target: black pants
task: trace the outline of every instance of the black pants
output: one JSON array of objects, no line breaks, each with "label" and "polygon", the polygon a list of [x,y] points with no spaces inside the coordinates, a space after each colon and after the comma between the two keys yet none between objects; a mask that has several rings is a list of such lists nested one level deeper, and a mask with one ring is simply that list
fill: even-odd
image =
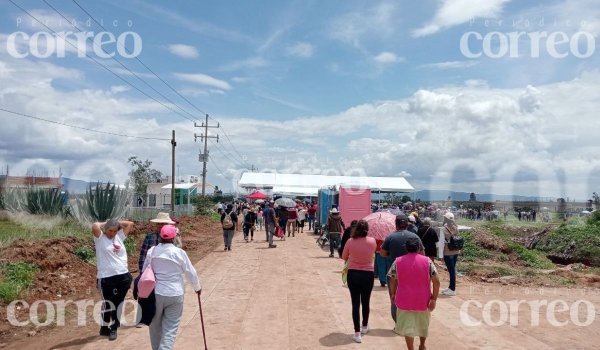
[{"label": "black pants", "polygon": [[136,317],[136,322],[147,325],[149,326],[155,314],[156,310],[156,305],[155,294],[153,290],[147,298],[138,298],[138,290],[137,286],[140,278],[141,278],[141,272],[134,281],[133,286],[133,298],[138,301],[138,307]]},{"label": "black pants", "polygon": [[362,319],[363,317],[362,325],[367,327],[368,323],[370,310],[370,298],[374,283],[374,271],[366,271],[349,269],[347,277],[347,283],[351,295],[352,307],[352,315],[355,332],[360,332],[360,308],[362,303]]},{"label": "black pants", "polygon": [[119,315],[117,311],[123,302],[132,282],[132,275],[129,273],[112,276],[106,278],[98,279],[97,282],[103,301],[101,313],[102,319],[103,321],[102,328],[110,328],[111,330],[115,330],[120,327]]}]

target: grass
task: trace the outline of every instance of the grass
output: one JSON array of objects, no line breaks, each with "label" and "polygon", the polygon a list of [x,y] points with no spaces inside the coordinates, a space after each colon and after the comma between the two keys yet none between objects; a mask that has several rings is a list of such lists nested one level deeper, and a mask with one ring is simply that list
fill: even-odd
[{"label": "grass", "polygon": [[220,222],[221,215],[215,212],[212,212],[209,216],[210,220],[214,222]]},{"label": "grass", "polygon": [[588,260],[593,266],[600,267],[600,225],[594,224],[579,225],[575,224],[564,224],[554,230],[538,244],[538,248],[544,252],[556,254],[566,254],[571,255],[575,258],[582,260]]},{"label": "grass", "polygon": [[95,252],[91,247],[87,246],[79,246],[74,250],[74,254],[80,258],[82,260],[87,263],[94,265],[96,264]]},{"label": "grass", "polygon": [[0,265],[0,300],[6,303],[10,303],[20,297],[28,288],[32,286],[35,274],[38,270],[37,266],[30,263],[18,262],[8,263]]},{"label": "grass", "polygon": [[474,262],[479,260],[486,259],[491,257],[491,253],[487,250],[477,245],[474,240],[470,231],[464,231],[459,234],[464,238],[465,242],[461,255],[460,259],[469,262]]},{"label": "grass", "polygon": [[88,237],[91,235],[89,230],[85,228],[76,221],[62,218],[58,216],[53,216],[33,215],[21,213],[8,213],[4,212],[0,217],[0,249],[7,247],[16,240],[21,239],[28,240],[35,240],[73,236],[80,237]]},{"label": "grass", "polygon": [[511,236],[508,232],[504,231],[498,222],[488,222],[483,226],[493,234],[503,240],[513,252],[517,254],[520,260],[525,266],[540,269],[549,269],[554,267],[553,263],[547,258],[543,252],[536,250],[531,250],[520,244],[512,240]]}]

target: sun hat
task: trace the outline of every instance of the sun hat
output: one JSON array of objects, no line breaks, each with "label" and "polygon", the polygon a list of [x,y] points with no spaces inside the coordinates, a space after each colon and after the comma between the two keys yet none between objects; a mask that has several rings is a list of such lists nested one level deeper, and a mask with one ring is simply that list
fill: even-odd
[{"label": "sun hat", "polygon": [[332,208],[334,209],[331,209],[330,213],[334,214],[339,213],[338,209],[336,208]]},{"label": "sun hat", "polygon": [[444,218],[448,219],[449,220],[454,220],[454,215],[450,212],[448,212],[444,214]]},{"label": "sun hat", "polygon": [[156,223],[171,224],[171,225],[175,223],[176,222],[172,221],[169,215],[169,213],[164,212],[160,212],[156,215],[158,216],[154,219],[150,220],[150,222]]},{"label": "sun hat", "polygon": [[408,220],[412,223],[416,223],[416,219],[415,218],[412,214],[408,216]]},{"label": "sun hat", "polygon": [[160,237],[164,239],[172,239],[176,237],[177,233],[177,229],[175,226],[171,225],[166,225],[162,227],[160,233]]}]

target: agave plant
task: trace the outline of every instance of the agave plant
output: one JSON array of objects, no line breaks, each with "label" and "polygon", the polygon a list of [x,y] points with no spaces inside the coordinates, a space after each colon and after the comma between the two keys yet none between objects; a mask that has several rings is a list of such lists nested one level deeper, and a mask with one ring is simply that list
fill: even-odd
[{"label": "agave plant", "polygon": [[65,195],[58,189],[30,188],[25,192],[26,202],[26,210],[31,214],[57,215],[62,213],[65,206]]},{"label": "agave plant", "polygon": [[73,208],[73,213],[80,221],[84,222],[105,221],[111,219],[118,219],[123,216],[131,199],[131,195],[128,189],[122,189],[111,183],[104,185],[100,183],[96,183],[96,185],[90,185],[83,197],[76,198]]},{"label": "agave plant", "polygon": [[25,193],[26,193],[24,189],[16,188],[6,188],[3,190],[2,197],[3,205],[5,209],[13,212],[22,211],[26,210],[26,202],[27,204]]}]

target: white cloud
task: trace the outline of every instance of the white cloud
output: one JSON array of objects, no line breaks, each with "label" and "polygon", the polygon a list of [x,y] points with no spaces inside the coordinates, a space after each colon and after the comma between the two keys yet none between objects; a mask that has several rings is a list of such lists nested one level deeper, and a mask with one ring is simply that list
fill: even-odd
[{"label": "white cloud", "polygon": [[293,45],[287,47],[286,52],[287,55],[302,58],[309,58],[313,56],[314,52],[314,46],[309,43],[303,42],[298,42]]},{"label": "white cloud", "polygon": [[231,90],[231,86],[228,82],[209,76],[209,75],[197,73],[197,74],[174,73],[174,76],[178,79],[183,81],[190,82],[202,85],[211,86],[219,89],[226,90]]},{"label": "white cloud", "polygon": [[446,62],[441,62],[429,64],[425,64],[418,67],[421,68],[425,68],[437,70],[460,69],[470,68],[475,66],[480,63],[477,61],[448,61]]},{"label": "white cloud", "polygon": [[130,90],[130,88],[129,86],[119,85],[115,85],[117,86],[112,86],[110,87],[110,91],[114,94],[116,94],[128,91]]},{"label": "white cloud", "polygon": [[433,34],[443,29],[451,27],[465,23],[474,18],[482,17],[489,18],[497,17],[502,11],[504,7],[511,0],[490,0],[482,1],[460,0],[442,0],[442,1],[435,14],[433,19],[422,27],[413,31],[412,35],[415,37],[421,37]]},{"label": "white cloud", "polygon": [[381,52],[381,53],[374,57],[373,59],[377,62],[381,64],[390,64],[397,63],[403,61],[403,59],[399,57],[394,53],[390,52]]},{"label": "white cloud", "polygon": [[258,56],[254,56],[246,59],[234,61],[226,64],[220,67],[220,70],[225,71],[235,71],[249,69],[254,69],[261,68],[265,67],[269,65],[268,61],[262,57]]},{"label": "white cloud", "polygon": [[371,38],[376,38],[385,39],[394,33],[397,22],[397,6],[395,2],[382,2],[377,5],[368,9],[348,13],[334,19],[329,26],[329,36],[334,39],[347,43],[359,48],[362,48],[362,42]]},{"label": "white cloud", "polygon": [[199,57],[199,54],[197,49],[193,46],[181,44],[173,44],[168,46],[168,50],[173,54],[182,58],[190,59]]}]

